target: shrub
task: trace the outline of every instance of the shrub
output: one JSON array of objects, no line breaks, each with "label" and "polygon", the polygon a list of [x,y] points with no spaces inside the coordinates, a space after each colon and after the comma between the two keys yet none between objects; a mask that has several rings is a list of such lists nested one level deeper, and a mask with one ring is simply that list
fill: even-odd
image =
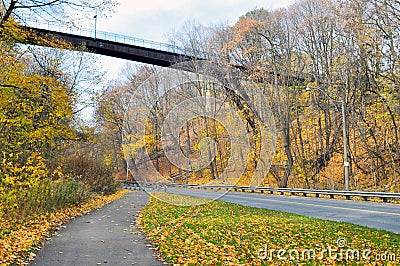
[{"label": "shrub", "polygon": [[75,156],[72,156],[66,159],[64,163],[64,172],[73,176],[78,180],[89,186],[90,191],[97,193],[106,194],[112,194],[116,192],[117,188],[116,182],[113,177],[113,171],[97,158],[84,153],[76,153]]}]

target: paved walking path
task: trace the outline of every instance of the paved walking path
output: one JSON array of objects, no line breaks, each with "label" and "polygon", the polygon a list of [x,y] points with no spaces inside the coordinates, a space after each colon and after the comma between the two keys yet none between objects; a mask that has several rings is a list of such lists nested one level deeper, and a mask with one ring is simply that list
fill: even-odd
[{"label": "paved walking path", "polygon": [[134,191],[102,208],[80,217],[66,224],[66,228],[59,231],[57,236],[53,236],[38,253],[36,259],[30,265],[46,265],[50,266],[57,265],[79,266],[88,265],[163,265],[163,263],[155,258],[154,254],[150,244],[142,233],[136,228],[136,219],[139,211],[144,207],[148,200],[148,196],[145,192],[139,191]]}]

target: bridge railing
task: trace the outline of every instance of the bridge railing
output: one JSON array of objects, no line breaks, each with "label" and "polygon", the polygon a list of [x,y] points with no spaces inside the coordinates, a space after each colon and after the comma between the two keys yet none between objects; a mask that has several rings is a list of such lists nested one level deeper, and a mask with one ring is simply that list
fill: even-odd
[{"label": "bridge railing", "polygon": [[310,189],[288,188],[259,187],[224,185],[208,185],[186,184],[170,183],[166,182],[162,183],[152,182],[146,182],[126,181],[122,180],[119,182],[123,183],[125,188],[132,189],[148,189],[160,191],[167,191],[167,188],[173,187],[177,188],[219,190],[259,193],[264,193],[286,195],[294,195],[306,197],[312,195],[319,197],[322,195],[327,196],[333,199],[339,197],[349,200],[356,198],[361,198],[366,201],[372,198],[380,199],[384,202],[391,200],[400,200],[400,193],[381,192],[359,191],[328,190]]},{"label": "bridge railing", "polygon": [[104,40],[143,47],[153,49],[189,56],[200,58],[206,58],[206,54],[202,52],[170,44],[152,41],[125,35],[108,32],[97,30],[84,28],[63,24],[59,22],[51,21],[26,20],[20,23],[25,26],[35,28],[51,31],[59,32],[87,37],[95,39]]}]

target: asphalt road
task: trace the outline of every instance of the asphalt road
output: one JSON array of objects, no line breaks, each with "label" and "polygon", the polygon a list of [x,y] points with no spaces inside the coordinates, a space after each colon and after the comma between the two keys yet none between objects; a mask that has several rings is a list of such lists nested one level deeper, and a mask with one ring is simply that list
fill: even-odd
[{"label": "asphalt road", "polygon": [[135,221],[138,215],[138,211],[144,207],[148,200],[148,194],[142,191],[133,191],[122,198],[100,209],[94,211],[78,218],[66,224],[66,228],[59,231],[57,235],[52,237],[38,253],[36,259],[29,265],[47,265],[51,266],[56,265],[80,266],[89,265],[163,265],[163,263],[155,258],[150,244],[145,237],[136,227]]},{"label": "asphalt road", "polygon": [[205,198],[216,199],[223,201],[235,203],[243,205],[280,211],[329,220],[350,223],[388,231],[400,234],[400,205],[396,204],[356,201],[318,198],[291,196],[284,196],[253,193],[231,192],[226,194],[221,192],[216,192],[208,190],[184,189],[168,188],[167,192],[171,193],[187,195]]}]

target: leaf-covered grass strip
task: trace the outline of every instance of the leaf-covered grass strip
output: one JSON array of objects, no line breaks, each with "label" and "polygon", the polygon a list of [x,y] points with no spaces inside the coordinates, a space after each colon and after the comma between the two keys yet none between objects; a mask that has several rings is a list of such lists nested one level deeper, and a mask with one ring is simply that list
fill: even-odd
[{"label": "leaf-covered grass strip", "polygon": [[[383,231],[345,223],[335,222],[269,210],[243,206],[235,204],[217,201],[210,202],[202,205],[185,207],[170,204],[152,197],[149,203],[142,211],[139,218],[139,223],[161,255],[171,264],[192,265],[362,265],[399,265],[400,259],[400,235]],[[156,197],[168,199],[172,197],[178,202],[203,202],[204,200],[186,196],[158,193]]]}]

